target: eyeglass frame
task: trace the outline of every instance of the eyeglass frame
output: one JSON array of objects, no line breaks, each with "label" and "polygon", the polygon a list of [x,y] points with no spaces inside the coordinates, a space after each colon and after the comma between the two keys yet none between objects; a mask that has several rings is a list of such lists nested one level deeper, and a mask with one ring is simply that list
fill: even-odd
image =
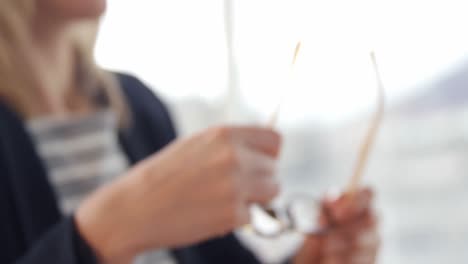
[{"label": "eyeglass frame", "polygon": [[[370,151],[374,144],[377,135],[382,123],[385,111],[385,91],[376,58],[373,51],[370,55],[377,83],[377,107],[373,117],[370,122],[369,128],[359,148],[359,152],[353,173],[345,193],[352,195],[357,191],[359,184],[368,161]],[[301,230],[295,226],[295,220],[291,213],[294,199],[290,199],[287,203],[283,212],[278,212],[279,209],[273,209],[272,207],[266,206],[261,207],[267,215],[281,224],[281,228],[275,234],[267,234],[263,232],[257,227],[251,225],[253,232],[262,237],[269,238],[277,237],[288,232],[297,232],[309,235],[319,235],[326,234],[333,226],[317,228],[309,231]],[[315,207],[322,213],[326,219],[333,223],[333,219],[330,212],[326,208],[321,206],[320,200],[307,194],[300,194],[299,196],[307,197],[307,198],[311,203],[315,203]],[[294,61],[296,60],[299,45],[296,49]],[[280,215],[285,215],[288,219],[281,219]],[[275,120],[278,114],[276,111],[273,116]]]}]

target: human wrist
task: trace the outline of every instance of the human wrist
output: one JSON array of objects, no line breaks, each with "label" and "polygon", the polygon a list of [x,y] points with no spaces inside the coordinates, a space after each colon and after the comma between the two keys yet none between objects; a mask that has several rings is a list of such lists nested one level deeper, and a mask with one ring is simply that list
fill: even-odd
[{"label": "human wrist", "polygon": [[126,231],[129,227],[124,225],[125,221],[121,218],[126,214],[117,206],[124,200],[125,192],[120,184],[113,184],[95,193],[88,199],[83,202],[76,212],[74,217],[77,230],[82,237],[90,246],[95,252],[100,261],[107,263],[125,264],[130,263],[137,254],[137,250],[133,246],[132,240],[128,235]]}]

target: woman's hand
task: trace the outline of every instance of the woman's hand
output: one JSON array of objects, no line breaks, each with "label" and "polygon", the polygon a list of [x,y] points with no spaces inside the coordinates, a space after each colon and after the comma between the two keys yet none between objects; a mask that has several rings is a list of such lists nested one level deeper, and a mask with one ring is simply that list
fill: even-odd
[{"label": "woman's hand", "polygon": [[353,194],[345,194],[338,198],[333,200],[327,199],[322,204],[322,211],[321,222],[324,227],[328,227],[329,231],[321,235],[308,236],[303,246],[294,259],[294,264],[375,264],[380,241],[377,228],[377,221],[371,207],[372,197],[372,193],[369,189],[365,189]]},{"label": "woman's hand", "polygon": [[106,263],[123,260],[126,262],[142,251],[162,247],[178,247],[225,234],[240,226],[250,222],[249,213],[249,203],[267,203],[278,194],[278,186],[273,177],[276,159],[280,149],[280,136],[271,130],[253,127],[224,127],[208,130],[195,136],[177,141],[158,153],[139,164],[129,171],[127,176],[122,178],[115,183],[97,192],[82,204],[76,214],[76,220],[79,231]]}]

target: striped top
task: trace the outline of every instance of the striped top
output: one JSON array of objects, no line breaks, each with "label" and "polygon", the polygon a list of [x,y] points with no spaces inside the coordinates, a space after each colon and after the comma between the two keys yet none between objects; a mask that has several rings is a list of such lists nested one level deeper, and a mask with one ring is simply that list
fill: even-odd
[{"label": "striped top", "polygon": [[[28,130],[36,144],[36,148],[47,169],[49,178],[56,193],[62,212],[66,215],[71,214],[85,197],[100,187],[110,182],[120,175],[124,173],[129,166],[129,163],[119,144],[117,133],[118,129],[118,120],[114,112],[110,110],[103,110],[88,116],[68,118],[50,117],[37,118],[26,123]],[[160,264],[171,264],[175,263],[166,250],[161,250],[144,254],[137,259],[136,263],[141,264],[155,263]]]},{"label": "striped top", "polygon": [[104,110],[90,116],[69,118],[47,117],[35,119],[28,123],[29,130],[35,140],[36,145],[39,155],[42,159],[49,173],[50,180],[53,186],[63,212],[68,215],[74,210],[83,198],[101,186],[109,182],[126,170],[129,164],[118,143],[117,130],[117,119],[111,110]]}]

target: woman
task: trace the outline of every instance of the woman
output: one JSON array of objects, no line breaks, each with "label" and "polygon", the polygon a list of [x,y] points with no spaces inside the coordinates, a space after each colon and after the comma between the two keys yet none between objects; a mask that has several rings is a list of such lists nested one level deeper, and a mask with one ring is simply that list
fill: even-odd
[{"label": "woman", "polygon": [[[274,131],[256,127],[223,127],[210,129],[188,138],[175,140],[175,132],[166,108],[141,82],[131,76],[106,73],[96,67],[91,58],[95,24],[105,9],[106,0],[3,0],[0,4],[0,263],[131,263],[138,255],[153,250],[158,251],[148,259],[154,263],[238,263],[258,263],[255,257],[230,232],[249,222],[249,205],[253,203],[267,204],[278,192],[278,187],[272,176],[275,162],[280,149],[280,136]],[[327,214],[324,224],[332,226],[331,231],[320,237],[310,237],[292,261],[296,263],[372,263],[376,252],[376,240],[362,244],[361,237],[375,234],[375,222],[371,214],[369,191],[323,203]]]}]

